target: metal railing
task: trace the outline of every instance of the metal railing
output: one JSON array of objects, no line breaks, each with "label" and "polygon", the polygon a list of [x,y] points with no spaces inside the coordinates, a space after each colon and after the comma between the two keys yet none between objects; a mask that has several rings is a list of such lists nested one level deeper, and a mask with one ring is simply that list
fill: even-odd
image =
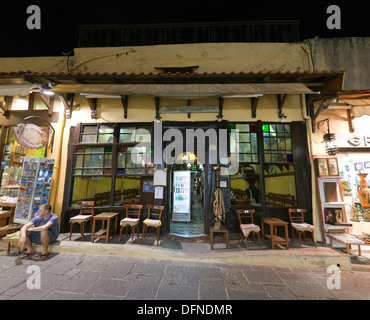
[{"label": "metal railing", "polygon": [[295,20],[289,20],[287,21],[271,21],[229,22],[201,23],[182,23],[160,24],[122,25],[79,25],[79,47],[136,46],[174,44],[197,43],[238,42],[299,42],[299,21]]}]

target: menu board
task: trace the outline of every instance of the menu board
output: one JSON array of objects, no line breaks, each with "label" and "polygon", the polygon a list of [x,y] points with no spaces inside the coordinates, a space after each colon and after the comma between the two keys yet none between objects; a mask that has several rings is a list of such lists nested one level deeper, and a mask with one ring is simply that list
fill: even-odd
[{"label": "menu board", "polygon": [[191,183],[190,179],[191,173],[190,171],[174,171],[173,176],[173,188],[174,186],[173,193],[173,210],[172,221],[190,221],[191,201]]},{"label": "menu board", "polygon": [[55,159],[36,157],[25,157],[24,159],[21,179],[16,208],[14,216],[14,222],[25,224],[35,216],[40,206],[48,203]]}]

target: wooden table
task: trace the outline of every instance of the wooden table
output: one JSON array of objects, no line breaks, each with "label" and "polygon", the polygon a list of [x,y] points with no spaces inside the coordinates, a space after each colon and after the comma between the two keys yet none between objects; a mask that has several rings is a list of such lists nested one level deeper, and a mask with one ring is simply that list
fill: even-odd
[{"label": "wooden table", "polygon": [[[264,231],[264,224],[271,226],[270,227],[270,234],[265,236],[269,239],[271,240],[272,249],[274,249],[274,246],[278,244],[283,245],[285,245],[287,250],[289,249],[288,227],[288,222],[286,222],[277,218],[261,218],[262,240],[263,242],[265,237]],[[285,239],[277,235],[277,227],[284,227],[285,233]]]},{"label": "wooden table", "polygon": [[[92,229],[91,242],[94,242],[95,237],[96,238],[101,238],[106,239],[106,243],[108,243],[109,239],[110,223],[111,219],[115,218],[114,233],[115,236],[116,234],[117,225],[118,217],[119,213],[108,212],[104,212],[92,217],[93,218],[93,225]],[[102,221],[102,229],[96,232],[95,231],[96,221],[98,220]],[[107,226],[105,230],[104,228],[105,222],[107,222]]]},{"label": "wooden table", "polygon": [[213,227],[210,228],[210,238],[211,250],[213,250],[214,240],[214,233],[223,233],[224,235],[224,241],[226,244],[226,248],[229,248],[229,232],[226,228],[221,226],[221,229],[216,229]]}]

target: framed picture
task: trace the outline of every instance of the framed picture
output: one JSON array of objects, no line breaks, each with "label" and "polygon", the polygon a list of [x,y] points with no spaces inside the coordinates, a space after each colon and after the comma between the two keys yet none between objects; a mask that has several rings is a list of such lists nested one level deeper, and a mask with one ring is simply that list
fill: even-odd
[{"label": "framed picture", "polygon": [[368,162],[364,162],[364,166],[367,170],[368,169],[370,168],[370,161],[366,161]]},{"label": "framed picture", "polygon": [[343,208],[339,207],[335,208],[324,208],[324,213],[325,223],[327,224],[331,224],[333,225],[337,223],[343,223]]},{"label": "framed picture", "polygon": [[355,171],[359,171],[363,170],[363,163],[359,162],[360,163],[354,163],[354,165]]},{"label": "framed picture", "polygon": [[338,176],[339,174],[337,159],[335,158],[329,158],[327,159],[328,165],[329,175],[332,176]]},{"label": "framed picture", "polygon": [[327,158],[316,158],[318,172],[318,176],[322,177],[323,176],[329,176],[329,172],[328,167]]}]

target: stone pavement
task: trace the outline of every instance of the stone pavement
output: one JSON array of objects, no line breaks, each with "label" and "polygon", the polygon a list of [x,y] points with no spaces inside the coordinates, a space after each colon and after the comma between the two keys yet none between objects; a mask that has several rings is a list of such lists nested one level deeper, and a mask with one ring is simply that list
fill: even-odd
[{"label": "stone pavement", "polygon": [[337,273],[328,273],[324,268],[296,268],[225,263],[173,260],[148,259],[119,256],[67,253],[51,253],[48,260],[38,262],[36,256],[21,260],[13,253],[8,254],[4,251],[0,251],[0,300],[32,300],[36,299],[59,300],[142,300],[132,305],[134,314],[140,306],[144,307],[145,301],[162,300],[162,304],[170,306],[176,300],[191,304],[193,300],[215,300],[219,303],[225,303],[229,300],[339,300],[345,299],[370,300],[370,272],[344,271]]}]

